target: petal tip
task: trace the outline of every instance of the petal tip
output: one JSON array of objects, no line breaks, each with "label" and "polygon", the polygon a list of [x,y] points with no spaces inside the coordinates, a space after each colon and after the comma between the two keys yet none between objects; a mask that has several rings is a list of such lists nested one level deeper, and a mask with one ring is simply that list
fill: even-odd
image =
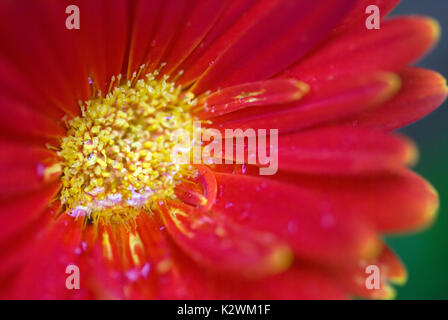
[{"label": "petal tip", "polygon": [[268,258],[267,261],[270,271],[271,269],[273,273],[279,273],[288,269],[292,263],[294,258],[294,256],[293,252],[289,247],[285,245],[286,246],[280,246],[275,250],[272,253]]},{"label": "petal tip", "polygon": [[441,79],[443,88],[445,92],[444,91],[445,97],[445,99],[448,94],[448,86],[447,81],[443,76],[439,74],[439,75]]},{"label": "petal tip", "polygon": [[310,87],[307,83],[300,81],[294,79],[294,84],[297,88],[298,90],[296,94],[297,94],[297,99],[299,99],[306,95],[310,91]]},{"label": "petal tip", "polygon": [[419,151],[417,146],[413,141],[409,140],[408,139],[405,152],[404,159],[404,163],[409,166],[413,166],[417,164],[419,159]]},{"label": "petal tip", "polygon": [[403,271],[401,274],[392,276],[388,278],[389,282],[396,285],[402,286],[406,284],[408,280],[408,274],[406,270],[404,268]]},{"label": "petal tip", "polygon": [[437,215],[439,211],[440,204],[438,191],[429,183],[427,183],[428,188],[431,195],[428,200],[424,216],[426,226],[430,226],[436,219]]},{"label": "petal tip", "polygon": [[442,30],[440,24],[436,19],[428,17],[429,18],[426,18],[430,29],[430,33],[433,39],[437,40],[440,39]]},{"label": "petal tip", "polygon": [[396,298],[397,294],[395,289],[391,286],[387,284],[388,285],[384,285],[384,287],[382,291],[381,295],[379,298],[382,300],[392,300]]},{"label": "petal tip", "polygon": [[394,73],[389,73],[388,78],[388,82],[390,85],[392,91],[394,92],[398,92],[402,85],[402,81],[400,76],[398,74]]},{"label": "petal tip", "polygon": [[402,86],[402,80],[400,76],[396,73],[390,72],[384,72],[384,82],[387,84],[385,92],[383,97],[385,102],[386,101],[395,96],[400,90]]},{"label": "petal tip", "polygon": [[374,257],[378,257],[384,248],[382,241],[380,241],[376,235],[375,235],[368,237],[361,245],[359,253],[359,257],[363,259],[369,259]]}]

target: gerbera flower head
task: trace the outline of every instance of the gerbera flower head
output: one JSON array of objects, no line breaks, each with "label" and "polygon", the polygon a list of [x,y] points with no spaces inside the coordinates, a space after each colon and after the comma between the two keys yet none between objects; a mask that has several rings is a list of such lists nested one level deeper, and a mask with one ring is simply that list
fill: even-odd
[{"label": "gerbera flower head", "polygon": [[[394,295],[390,283],[403,283],[407,276],[403,264],[380,238],[384,234],[418,230],[433,222],[438,206],[438,195],[429,183],[406,168],[416,162],[417,152],[412,141],[390,132],[424,117],[443,102],[448,92],[445,79],[434,71],[408,66],[431,49],[441,33],[435,20],[418,16],[386,18],[398,0],[360,0],[124,1],[22,1],[0,2],[0,213],[2,220],[0,227],[0,296],[5,298],[112,299],[220,298],[332,299],[352,297],[387,298]],[[381,11],[381,28],[367,30],[365,8],[373,3]],[[80,28],[66,29],[67,6],[80,8]],[[366,267],[377,266],[381,272],[380,287],[366,286]],[[69,286],[67,270],[76,265],[81,281],[80,286]],[[171,156],[180,152],[200,161],[175,162]],[[251,131],[268,140],[251,145]],[[192,133],[192,139],[185,145],[179,132]],[[224,136],[229,131],[243,133],[234,140]],[[201,158],[213,148],[213,160]],[[244,159],[239,159],[237,150],[243,151]]]}]

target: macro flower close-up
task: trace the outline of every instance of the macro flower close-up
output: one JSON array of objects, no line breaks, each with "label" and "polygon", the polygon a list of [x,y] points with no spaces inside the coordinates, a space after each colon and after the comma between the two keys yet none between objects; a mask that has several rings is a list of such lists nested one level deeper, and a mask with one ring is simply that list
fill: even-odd
[{"label": "macro flower close-up", "polygon": [[[422,15],[388,16],[400,0],[17,0],[0,0],[0,299],[394,299],[396,286],[407,282],[407,268],[383,237],[421,231],[435,223],[440,199],[434,186],[412,170],[418,159],[417,144],[397,130],[424,117],[442,105],[448,93],[445,79],[438,72],[413,65],[435,47],[442,31],[437,21]],[[381,276],[366,280],[370,266]],[[79,283],[68,277],[74,269],[79,275]],[[172,156],[184,154],[183,161],[175,161]]]}]

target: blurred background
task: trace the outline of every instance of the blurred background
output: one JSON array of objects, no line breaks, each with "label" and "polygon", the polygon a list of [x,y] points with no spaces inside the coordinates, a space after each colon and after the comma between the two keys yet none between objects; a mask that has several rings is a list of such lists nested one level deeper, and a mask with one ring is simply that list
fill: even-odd
[{"label": "blurred background", "polygon": [[[418,144],[420,152],[420,161],[414,169],[432,183],[439,192],[441,204],[439,215],[434,225],[429,229],[421,233],[399,237],[390,237],[386,240],[399,255],[407,267],[409,275],[409,279],[406,285],[397,288],[397,299],[448,299],[448,102],[446,102],[440,108],[422,120],[405,128],[400,131],[412,138]],[[418,14],[431,16],[438,20],[442,27],[442,35],[439,43],[435,50],[417,64],[419,66],[436,70],[448,79],[448,0],[403,0],[391,15]]]}]

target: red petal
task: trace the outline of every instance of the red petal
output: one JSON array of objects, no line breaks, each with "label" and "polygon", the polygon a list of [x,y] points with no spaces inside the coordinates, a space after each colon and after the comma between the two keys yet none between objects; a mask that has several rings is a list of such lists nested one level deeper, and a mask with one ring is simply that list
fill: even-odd
[{"label": "red petal", "polygon": [[[87,290],[82,286],[84,281],[88,276],[87,270],[82,267],[79,262],[79,256],[75,249],[79,246],[82,232],[83,220],[76,220],[66,215],[63,215],[52,223],[36,244],[34,252],[30,255],[27,263],[25,267],[22,271],[19,279],[15,287],[14,297],[21,299],[56,299],[79,298],[89,298]],[[65,273],[68,265],[77,265],[80,269],[80,290],[68,290],[66,286],[66,280],[69,275]]]},{"label": "red petal", "polygon": [[374,110],[366,112],[349,120],[349,122],[356,126],[375,128],[386,131],[393,130],[409,124],[427,115],[441,105],[446,98],[448,93],[448,88],[446,84],[446,80],[439,73],[424,69],[409,67],[399,73],[402,80],[402,87],[399,93],[392,99],[388,101],[378,108]]},{"label": "red petal", "polygon": [[[1,50],[4,58],[20,70],[39,92],[60,109],[72,115],[77,115],[79,107],[76,100],[86,98],[88,91],[86,66],[76,62],[82,61],[77,38],[77,31],[65,29],[65,21],[67,17],[64,4],[62,1],[50,1],[40,4],[33,1],[26,1],[26,3],[9,2],[2,2],[0,10],[0,42],[2,46]],[[26,41],[17,41],[17,39],[26,39]]]},{"label": "red petal", "polygon": [[202,165],[196,165],[195,167],[198,173],[198,175],[193,181],[187,180],[180,184],[176,188],[176,195],[185,203],[198,208],[205,211],[209,211],[213,205],[216,198],[217,188],[217,184],[216,179],[213,172],[209,167]]},{"label": "red petal", "polygon": [[327,201],[348,214],[356,215],[361,218],[370,220],[378,231],[392,233],[415,230],[424,227],[433,222],[439,206],[439,201],[437,193],[432,186],[420,177],[409,170],[404,169],[392,174],[347,178],[340,177],[330,178],[324,178],[300,176],[294,178],[298,184],[318,197]]},{"label": "red petal", "polygon": [[127,48],[129,23],[128,1],[124,0],[104,0],[94,1],[80,0],[79,5],[82,25],[79,31],[79,39],[82,48],[87,48],[83,53],[82,61],[88,66],[89,73],[94,80],[96,87],[104,93],[106,92],[106,85],[112,76],[116,76],[123,70],[124,57]]},{"label": "red petal", "polygon": [[406,17],[397,18],[383,22],[380,30],[368,30],[362,25],[358,29],[335,38],[324,46],[289,70],[286,74],[306,82],[317,79],[326,79],[347,73],[363,73],[375,70],[386,70],[395,71],[401,69],[419,58],[431,48],[437,40],[440,34],[440,30],[437,22],[425,17]]},{"label": "red petal", "polygon": [[355,260],[360,256],[369,256],[376,253],[377,239],[371,228],[359,214],[346,213],[346,208],[337,208],[330,202],[302,186],[249,176],[216,173],[219,185],[218,198],[213,210],[221,213],[247,227],[270,232],[290,244],[299,257],[322,261],[330,261],[344,263]]},{"label": "red petal", "polygon": [[85,230],[83,235],[83,239],[86,239],[76,248],[77,252],[86,251],[81,253],[82,256],[80,257],[83,268],[88,274],[83,277],[82,287],[91,295],[91,299],[110,299],[114,300],[121,299],[125,299],[124,290],[125,279],[124,272],[113,269],[110,268],[107,264],[101,248],[101,238],[94,238],[97,241],[87,240],[85,234],[93,230]]},{"label": "red petal", "polygon": [[28,258],[35,250],[35,243],[40,239],[42,232],[44,232],[51,222],[52,219],[60,213],[60,203],[56,201],[41,214],[38,219],[29,225],[25,226],[6,241],[0,244],[0,278],[1,278],[0,282],[4,282],[2,278],[6,276],[10,273],[17,275],[20,268],[26,263]]},{"label": "red petal", "polygon": [[145,59],[147,62],[149,72],[159,68],[164,61],[164,55],[170,48],[176,38],[177,32],[182,28],[183,20],[189,16],[188,3],[184,0],[169,0],[163,2],[161,10],[158,19],[160,19],[155,30],[155,32],[151,39],[144,40],[146,41],[150,40],[150,47],[148,50],[148,54]]},{"label": "red petal", "polygon": [[22,101],[4,92],[0,92],[0,131],[4,134],[21,137],[22,135],[43,137],[48,138],[58,138],[64,136],[65,132],[64,128],[43,114],[36,108],[32,108],[32,106],[25,101]]},{"label": "red petal", "polygon": [[365,22],[369,14],[366,14],[366,8],[371,5],[374,5],[378,7],[381,18],[383,18],[391,11],[397,6],[400,0],[358,0],[356,5],[344,19],[333,31],[335,35],[355,29],[365,28]]},{"label": "red petal", "polygon": [[41,187],[45,184],[54,180],[57,176],[59,172],[51,172],[47,170],[47,175],[44,170],[53,166],[57,160],[55,154],[50,150],[38,147],[33,147],[16,144],[4,141],[0,141],[0,175],[2,178],[0,181],[0,198],[14,194],[35,190]]},{"label": "red petal", "polygon": [[164,70],[165,73],[171,74],[188,56],[199,44],[210,30],[215,24],[225,8],[229,5],[229,0],[212,0],[207,2],[199,1],[188,1],[188,9],[186,9],[189,15],[188,18],[182,21],[183,27],[178,28],[178,32],[169,51],[164,55],[164,60],[167,64]]},{"label": "red petal", "polygon": [[[183,85],[187,86],[202,74],[202,72],[209,66],[205,63],[201,63],[202,59],[201,58],[207,51],[211,44],[220,37],[238,21],[247,12],[256,4],[257,0],[242,0],[238,1],[231,1],[222,14],[216,23],[211,29],[206,36],[188,57],[178,68],[176,71],[184,70],[184,74],[179,81]],[[200,64],[200,68],[196,68],[199,66]]]},{"label": "red petal", "polygon": [[378,261],[379,265],[383,268],[385,275],[388,281],[399,285],[403,285],[407,280],[408,275],[405,267],[400,259],[389,247],[385,246],[383,251],[379,257],[378,256]]},{"label": "red petal", "polygon": [[256,108],[248,110],[243,110],[214,119],[214,127],[237,128],[278,128],[281,133],[304,128],[356,114],[374,107],[388,99],[398,91],[400,84],[399,79],[395,74],[379,72],[347,76],[330,80],[318,81],[310,86],[310,92],[300,101],[286,107],[273,106]]},{"label": "red petal", "polygon": [[287,246],[278,241],[270,234],[253,231],[249,228],[243,227],[226,220],[225,216],[215,213],[198,210],[180,204],[170,203],[168,208],[163,210],[163,217],[167,228],[179,246],[189,253],[191,257],[208,267],[240,274],[256,276],[279,272],[288,267],[293,255]]},{"label": "red petal", "polygon": [[247,279],[233,278],[218,276],[212,276],[205,279],[213,291],[214,296],[207,298],[220,299],[290,299],[310,300],[315,299],[323,300],[330,299],[342,299],[346,298],[346,293],[344,289],[332,279],[318,270],[313,270],[300,266],[293,266],[291,269],[281,274],[254,281],[248,281]]},{"label": "red petal", "polygon": [[129,55],[127,75],[129,79],[132,73],[138,70],[138,68],[146,62],[146,56],[150,47],[151,41],[148,41],[156,31],[157,24],[159,20],[157,19],[161,14],[161,10],[163,3],[162,1],[154,1],[138,0],[134,2],[135,9],[135,13],[132,20],[132,26],[129,43],[130,47],[129,51]]},{"label": "red petal", "polygon": [[[98,234],[86,240],[92,250],[87,250],[86,256],[92,269],[98,269],[98,263],[100,268],[94,272],[89,280],[89,285],[97,297],[111,299],[125,298],[136,299],[147,299],[155,297],[155,279],[152,270],[154,262],[148,254],[149,249],[143,241],[144,235],[133,227],[127,228],[123,225],[99,225]],[[137,223],[140,228],[142,219],[141,217]],[[93,229],[89,231],[93,234]],[[150,230],[144,230],[145,233]],[[142,213],[141,216],[147,215]]]},{"label": "red petal", "polygon": [[[296,266],[284,273],[277,276],[271,277],[263,281],[260,281],[260,284],[255,286],[259,290],[253,290],[252,293],[258,296],[262,299],[278,299],[325,300],[329,299],[334,300],[345,299],[347,295],[344,289],[340,286],[332,279],[318,270],[313,270],[309,268],[299,267]],[[247,299],[242,294],[241,299]]]},{"label": "red petal", "polygon": [[279,169],[306,173],[321,174],[358,174],[399,169],[404,165],[411,165],[415,163],[417,151],[413,143],[406,139],[401,137],[383,134],[374,131],[357,129],[348,127],[328,127],[279,137],[278,158]]},{"label": "red petal", "polygon": [[[190,295],[198,288],[201,292],[204,284],[197,280],[196,276],[193,276],[190,271],[194,262],[184,258],[175,261],[175,255],[173,250],[179,253],[179,250],[168,241],[169,234],[158,217],[143,214],[138,217],[137,224],[137,230],[146,249],[146,253],[150,264],[150,269],[148,278],[151,283],[146,285],[155,290],[155,299],[171,299],[192,297],[189,295],[186,297],[182,295],[190,290]],[[139,292],[141,298],[145,297],[144,292]],[[195,280],[190,281],[191,276]]]},{"label": "red petal", "polygon": [[[389,283],[391,282],[403,284],[406,279],[406,270],[397,256],[385,245],[380,255],[374,259],[360,260],[358,264],[347,267],[347,266],[334,272],[333,275],[352,295],[366,298],[383,299],[390,299],[395,297],[395,291]],[[370,282],[369,276],[373,274],[371,268],[374,266],[378,267],[380,279],[379,288],[367,288],[367,282]]]},{"label": "red petal", "polygon": [[197,114],[200,118],[205,119],[211,118],[246,108],[263,105],[273,105],[282,104],[299,100],[309,91],[309,87],[305,83],[291,79],[275,79],[244,84],[222,89],[207,96],[199,101],[198,104],[201,108]]},{"label": "red petal", "polygon": [[[400,169],[405,165],[411,165],[416,162],[417,152],[415,145],[410,141],[402,137],[384,134],[377,131],[354,128],[346,126],[332,126],[279,136],[277,145],[272,144],[272,135],[266,138],[266,153],[270,158],[270,163],[261,160],[258,152],[251,151],[256,147],[261,148],[260,141],[264,136],[257,135],[258,145],[256,140],[249,144],[247,139],[237,139],[233,146],[232,157],[225,149],[222,153],[223,161],[229,159],[234,163],[241,163],[241,159],[245,163],[265,167],[269,165],[272,169],[291,171],[324,175],[351,175],[366,174],[378,172],[387,172]],[[244,155],[244,159],[237,158],[239,154]]]},{"label": "red petal", "polygon": [[[210,290],[210,283],[207,279],[207,275],[211,270],[201,267],[181,250],[172,240],[168,231],[157,216],[150,216],[144,214],[138,217],[137,229],[145,246],[147,255],[151,265],[151,269],[148,279],[156,283],[156,299],[209,299],[214,297]],[[140,298],[145,297],[145,295],[140,295]]]},{"label": "red petal", "polygon": [[[64,114],[64,112],[60,109],[37,88],[27,77],[25,73],[21,71],[18,67],[13,65],[9,62],[1,57],[0,58],[0,91],[6,96],[10,96],[15,98],[15,100],[21,101],[27,105],[31,109],[39,110],[42,116],[46,117],[54,121],[60,121]],[[11,109],[7,104],[5,108]]]},{"label": "red petal", "polygon": [[331,279],[319,272],[298,266],[294,266],[284,273],[264,278],[251,279],[241,275],[232,275],[216,272],[216,269],[204,267],[192,260],[174,244],[170,241],[169,236],[163,228],[159,230],[153,220],[146,217],[138,222],[139,232],[151,258],[154,273],[152,276],[157,278],[159,283],[158,292],[158,299],[319,299],[339,299],[344,297],[345,293],[342,288]]},{"label": "red petal", "polygon": [[60,183],[55,182],[44,189],[29,195],[14,197],[2,202],[0,205],[0,215],[2,220],[2,224],[0,224],[0,241],[2,241],[9,237],[14,233],[18,231],[23,227],[39,218],[39,214],[43,212],[52,199],[56,194],[60,187]]},{"label": "red petal", "polygon": [[193,90],[197,93],[222,87],[265,79],[274,75],[304,55],[323,39],[351,8],[354,2],[353,0],[322,1],[318,0],[312,2],[304,1],[273,1],[262,1],[249,11],[207,50],[197,67],[203,70],[204,65],[208,67],[204,74],[195,85]]}]

